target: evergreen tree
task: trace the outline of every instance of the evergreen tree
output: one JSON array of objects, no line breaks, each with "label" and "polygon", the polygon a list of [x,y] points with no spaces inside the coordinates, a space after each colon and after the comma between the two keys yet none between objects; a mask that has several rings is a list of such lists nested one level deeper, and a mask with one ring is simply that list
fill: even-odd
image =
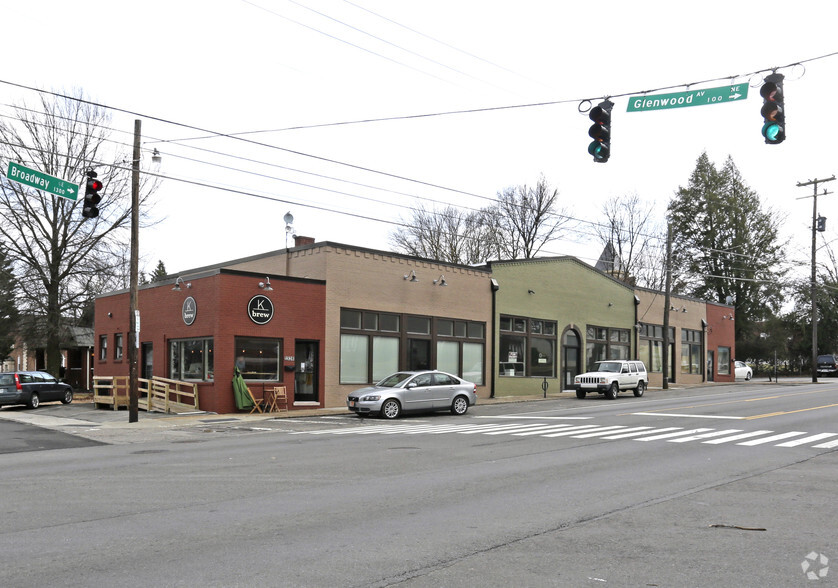
[{"label": "evergreen tree", "polygon": [[732,302],[736,311],[736,341],[747,341],[759,336],[757,325],[779,312],[783,294],[782,279],[786,273],[780,266],[784,259],[784,244],[779,242],[780,218],[775,211],[763,209],[758,194],[747,186],[730,156],[721,170],[717,169],[705,152],[699,157],[687,187],[679,187],[668,208],[673,237],[673,269],[676,276],[672,291],[722,303]]}]

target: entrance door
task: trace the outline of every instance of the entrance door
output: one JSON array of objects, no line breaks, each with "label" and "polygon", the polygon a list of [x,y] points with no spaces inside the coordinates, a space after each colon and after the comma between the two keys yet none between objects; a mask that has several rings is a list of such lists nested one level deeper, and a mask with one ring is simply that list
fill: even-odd
[{"label": "entrance door", "polygon": [[145,342],[141,344],[141,372],[140,377],[146,379],[151,379],[153,375],[153,344],[150,342]]},{"label": "entrance door", "polygon": [[318,370],[319,360],[319,341],[295,341],[295,368],[294,401],[309,402],[319,402]]},{"label": "entrance door", "polygon": [[707,381],[715,381],[714,376],[715,368],[714,370],[715,362],[715,350],[707,350]]},{"label": "entrance door", "polygon": [[580,345],[579,338],[575,331],[569,329],[565,334],[562,340],[562,379],[561,384],[564,389],[571,389],[575,376],[581,374],[580,365]]}]

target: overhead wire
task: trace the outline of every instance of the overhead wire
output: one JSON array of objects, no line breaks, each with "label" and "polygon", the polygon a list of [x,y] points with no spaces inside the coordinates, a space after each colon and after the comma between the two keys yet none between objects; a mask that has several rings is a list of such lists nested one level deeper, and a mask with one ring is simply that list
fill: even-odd
[{"label": "overhead wire", "polygon": [[[294,154],[312,158],[368,172],[381,174],[396,179],[417,183],[425,186],[490,200],[492,199],[485,196],[443,186],[377,170],[317,156],[264,143],[242,139],[234,134],[216,132],[185,124],[146,115],[127,110],[100,104],[95,102],[35,88],[21,84],[0,80],[1,83],[37,92],[79,101],[103,108],[137,116],[144,116],[150,120],[155,120],[160,122],[207,133],[215,137],[226,137],[245,141],[258,146],[285,151]],[[372,122],[409,118],[480,112],[511,108],[520,108],[572,102],[577,100],[564,100],[529,104],[473,109],[440,113],[430,113],[422,115],[411,115],[404,117],[391,117],[379,119],[367,119],[363,121],[346,121],[342,123],[327,123],[331,124],[353,124],[357,122]],[[699,84],[722,79],[730,79],[738,76],[728,76],[724,78],[716,78],[702,82],[663,87],[655,90],[647,90],[646,92],[655,91],[687,85]],[[836,52],[793,63],[783,67],[788,67],[833,56],[838,53]],[[631,92],[610,96],[614,97],[635,94],[639,92]],[[166,142],[177,142],[170,140]]]}]

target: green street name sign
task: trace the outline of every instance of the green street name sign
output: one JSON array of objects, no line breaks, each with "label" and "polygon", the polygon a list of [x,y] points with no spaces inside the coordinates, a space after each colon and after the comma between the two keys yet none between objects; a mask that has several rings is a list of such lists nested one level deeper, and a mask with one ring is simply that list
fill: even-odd
[{"label": "green street name sign", "polygon": [[714,104],[734,101],[747,98],[748,84],[735,85],[674,93],[646,96],[636,96],[629,99],[627,111],[632,112],[667,109]]},{"label": "green street name sign", "polygon": [[61,179],[21,165],[13,162],[9,162],[7,177],[21,184],[33,187],[40,190],[66,198],[73,200],[77,200],[78,196],[79,186]]}]

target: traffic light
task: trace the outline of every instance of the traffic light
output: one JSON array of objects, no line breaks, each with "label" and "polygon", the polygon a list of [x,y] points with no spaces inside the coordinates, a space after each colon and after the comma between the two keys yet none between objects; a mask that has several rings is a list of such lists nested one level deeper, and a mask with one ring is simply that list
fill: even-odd
[{"label": "traffic light", "polygon": [[614,105],[611,101],[606,99],[598,105],[590,110],[589,117],[594,123],[589,130],[589,135],[593,140],[588,147],[588,151],[593,157],[593,161],[602,163],[607,162],[610,156],[611,120],[611,111]]},{"label": "traffic light", "polygon": [[785,113],[783,89],[783,83],[784,75],[775,73],[766,76],[763,85],[759,91],[764,101],[761,111],[764,121],[762,132],[766,144],[779,144],[785,140]]},{"label": "traffic light", "polygon": [[97,206],[101,200],[101,196],[97,193],[103,188],[102,182],[96,179],[97,174],[94,170],[86,172],[87,177],[82,215],[85,218],[96,218],[99,214]]},{"label": "traffic light", "polygon": [[816,230],[820,232],[824,232],[826,229],[826,217],[821,216],[817,216],[817,221]]}]

